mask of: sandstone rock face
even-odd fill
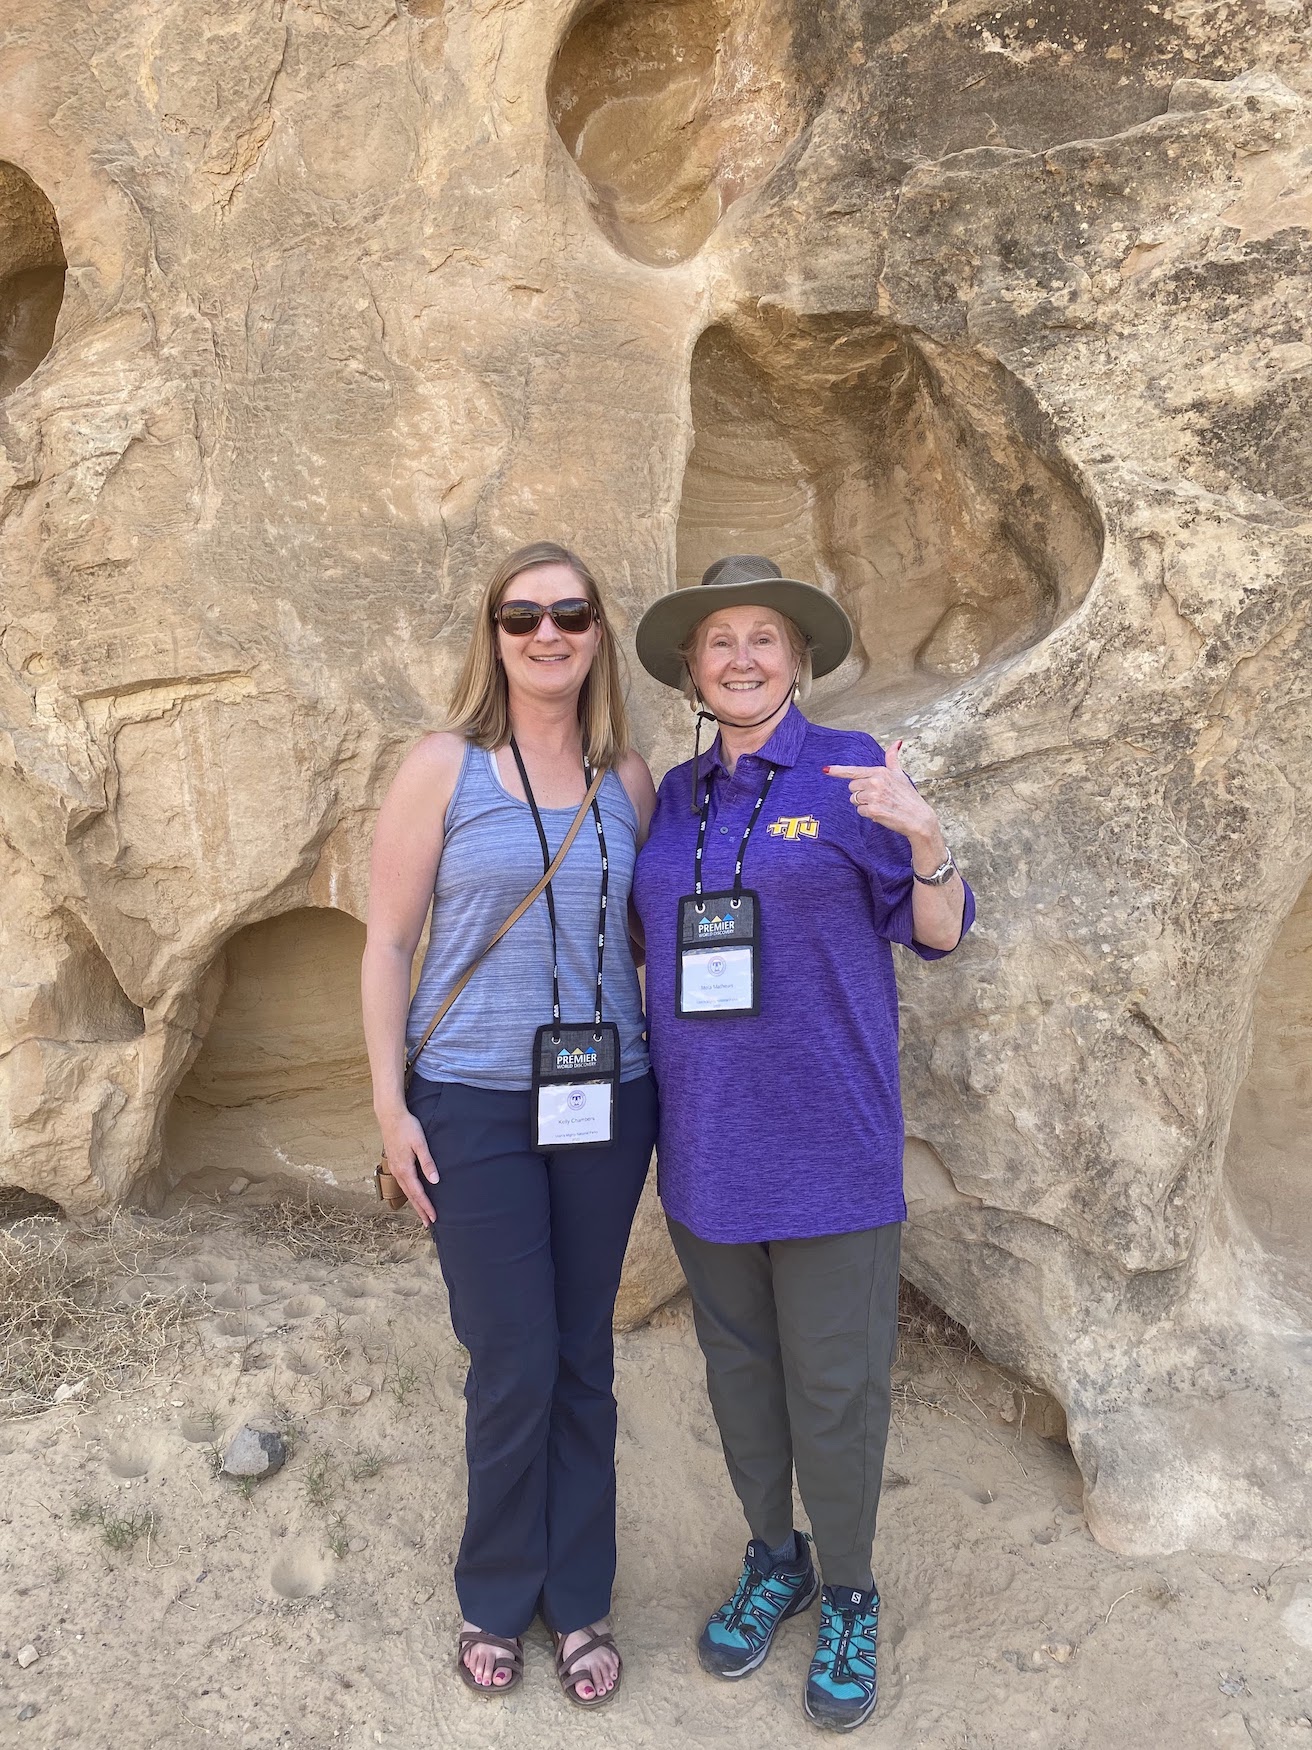
[[[766,549],[845,600],[859,647],[811,701],[816,716],[907,738],[907,764],[939,806],[982,902],[976,935],[946,967],[902,966],[910,1206],[906,1270],[985,1347],[1061,1399],[1098,1537],[1143,1552],[1192,1544],[1288,1555],[1312,1523],[1308,885],[1312,872],[1308,522],[1312,180],[1308,54],[1294,5],[906,9],[881,0],[442,4],[443,0],[51,2],[8,31],[0,87],[0,1177],[87,1214],[221,1172],[362,1191],[373,1148],[354,987],[372,812],[405,746],[439,716],[482,581],[506,548],[543,533],[576,543],[611,583],[620,629],[722,547]],[[637,1319],[677,1282],[650,1198],[635,1237],[622,1314]],[[658,769],[687,752],[683,709],[635,678],[640,739]]]

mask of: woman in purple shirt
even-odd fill
[[[633,894],[646,934],[650,1049],[661,1097],[659,1185],[674,1244],[689,1283],[711,1400],[731,1477],[752,1534],[736,1590],[705,1624],[697,1654],[708,1673],[734,1680],[762,1664],[780,1623],[810,1606],[821,1589],[809,1537],[791,1524],[794,1469],[823,1579],[821,1625],[803,1704],[817,1725],[848,1730],[875,1708],[878,1603],[870,1560],[890,1407],[890,1372],[896,1338],[900,1225],[905,1217],[893,942],[932,960],[952,951],[974,919],[974,899],[956,869],[935,813],[901,770],[896,747],[886,754],[868,734],[813,726],[792,703],[811,678],[835,669],[851,649],[851,625],[835,600],[758,556],[736,555],[713,564],[698,588],[675,591],[648,610],[636,633],[639,660],[660,681],[683,690],[720,732],[708,755],[672,769],[661,784],[649,838],[638,859]]]

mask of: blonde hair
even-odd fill
[[[804,700],[809,694],[812,684],[812,662],[810,641],[795,621],[789,616],[776,609],[768,609],[781,621],[798,673],[794,697]],[[684,674],[681,686],[684,695],[691,707],[697,707],[700,697],[692,673],[692,658],[697,647],[702,629],[714,611],[708,614],[694,624],[678,648],[678,653],[684,663]]]
[[[498,567],[484,591],[462,668],[450,699],[446,727],[488,750],[507,744],[511,731],[506,673],[498,658],[497,631],[493,616],[507,585],[523,572],[548,564],[567,565],[578,578],[582,592],[593,605],[602,634],[580,691],[577,710],[587,756],[595,768],[612,767],[630,750],[630,736],[617,645],[610,625],[598,581],[583,560],[571,550],[552,541],[537,541],[513,551]]]

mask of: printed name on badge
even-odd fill
[[[740,947],[708,952],[690,951],[684,953],[681,985],[684,1013],[745,1012],[753,1007],[752,947]]]
[[[567,1148],[612,1141],[613,1115],[613,1084],[609,1082],[591,1082],[582,1084],[558,1083],[540,1085],[538,1092],[537,1119],[538,1147],[543,1148]]]

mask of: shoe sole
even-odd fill
[[[710,1675],[724,1681],[735,1681],[750,1674],[763,1664],[771,1649],[775,1636],[784,1623],[808,1609],[815,1602],[820,1590],[819,1574],[813,1570],[811,1588],[807,1594],[795,1601],[780,1617],[770,1635],[760,1650],[750,1661],[731,1671],[725,1671],[708,1666],[702,1659],[700,1644],[698,1648],[699,1665]]]
[[[865,1723],[876,1709],[878,1697],[877,1693],[860,1713],[850,1719],[841,1721],[833,1718],[823,1718],[812,1711],[808,1695],[804,1689],[803,1703],[805,1716],[820,1729],[839,1731],[845,1731],[854,1729]]]

